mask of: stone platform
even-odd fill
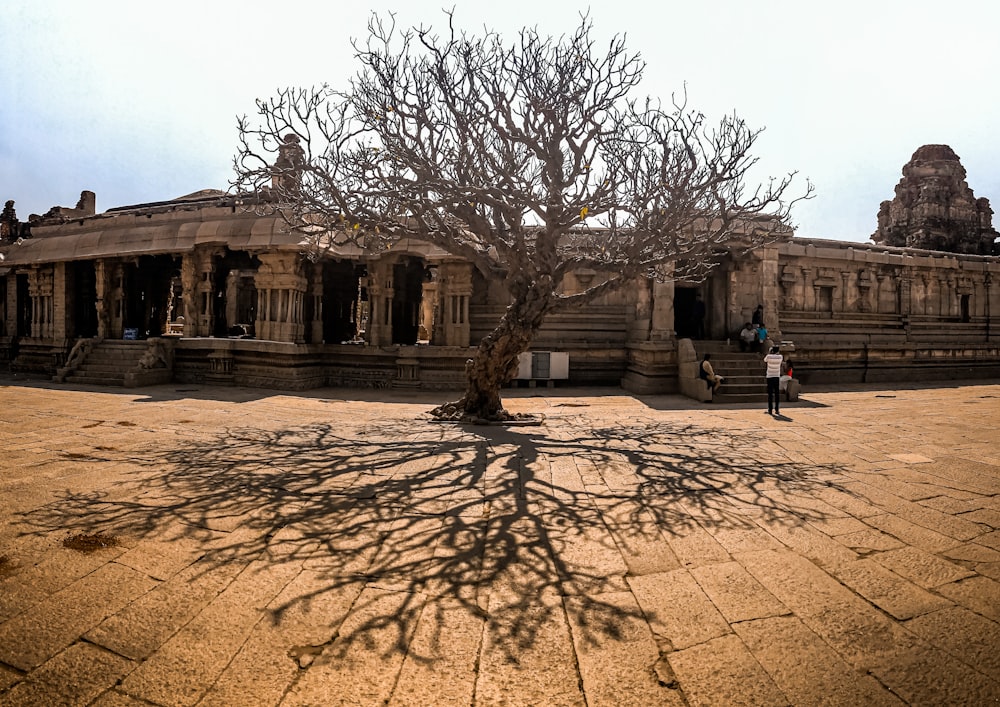
[[[0,387],[0,705],[571,705],[994,704],[1000,693],[1000,382],[949,387],[812,389],[773,419],[759,405],[705,405],[676,396],[636,397],[611,390],[515,390],[506,395],[511,412],[544,412],[543,426],[508,428],[427,424],[425,412],[446,398],[417,392],[322,389],[303,394],[223,387],[169,385],[130,391],[18,381],[7,377]]]

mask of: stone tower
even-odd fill
[[[955,152],[948,145],[924,145],[917,150],[902,171],[902,178],[895,188],[895,198],[881,203],[878,218],[878,228],[872,236],[873,241],[880,244],[962,253],[989,254],[994,253],[994,241],[1000,236],[992,225],[992,212],[987,198],[977,199],[965,181],[966,172]]]

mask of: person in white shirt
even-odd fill
[[[757,337],[756,329],[750,322],[746,322],[739,334],[740,344],[740,350],[743,352],[753,349],[756,343]]]
[[[763,359],[766,366],[766,377],[768,401],[768,408],[767,413],[771,414],[780,415],[779,405],[780,397],[780,379],[782,372],[782,367],[783,357],[779,352],[779,346],[772,346],[769,353]]]

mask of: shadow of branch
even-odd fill
[[[570,425],[524,428],[428,426],[404,421],[344,428],[321,424],[270,430],[251,428],[228,429],[215,438],[130,454],[102,448],[91,459],[77,453],[72,463],[127,462],[135,470],[124,484],[97,492],[66,492],[58,500],[22,516],[34,534],[60,531],[117,532],[136,537],[198,542],[205,568],[228,562],[293,564],[318,578],[311,589],[271,602],[273,621],[332,592],[351,592],[352,623],[331,616],[327,632],[334,651],[343,654],[354,645],[375,646],[373,635],[394,635],[385,650],[405,652],[415,660],[431,660],[408,643],[426,607],[455,606],[487,622],[496,644],[510,656],[536,642],[540,630],[568,611],[581,640],[593,643],[617,639],[622,622],[642,618],[640,610],[608,599],[615,592],[628,591],[628,577],[640,570],[623,560],[625,537],[668,548],[672,538],[693,530],[760,529],[760,522],[798,525],[825,519],[830,513],[808,499],[820,487],[835,485],[836,467],[784,461],[778,453],[750,462],[744,452],[755,444],[749,434],[665,423],[628,423],[601,429]],[[399,595],[393,604],[383,602],[385,591]]]

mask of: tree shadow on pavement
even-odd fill
[[[629,422],[598,429],[569,420],[541,427],[469,427],[403,422],[338,426],[320,424],[271,430],[248,428],[227,429],[212,440],[175,440],[164,448],[129,454],[109,450],[73,463],[128,463],[135,469],[126,484],[89,493],[66,492],[60,499],[22,516],[33,532],[120,532],[139,539],[184,540],[200,545],[205,566],[228,562],[296,563],[319,579],[313,589],[270,604],[273,619],[328,592],[355,592],[350,612],[359,618],[347,627],[342,617],[330,619],[327,643],[344,652],[378,634],[395,634],[385,650],[402,652],[421,660],[409,642],[425,605],[444,600],[488,622],[497,646],[511,656],[536,642],[539,632],[566,611],[580,640],[596,643],[617,637],[623,621],[642,618],[640,610],[607,598],[628,589],[628,576],[643,571],[628,561],[628,543],[668,548],[672,539],[694,531],[761,530],[757,521],[795,525],[822,520],[830,514],[807,497],[836,481],[836,467],[790,462],[778,451],[759,450],[750,464],[746,452],[758,443],[751,433],[714,430],[684,424]],[[365,588],[400,593],[390,612]]]

